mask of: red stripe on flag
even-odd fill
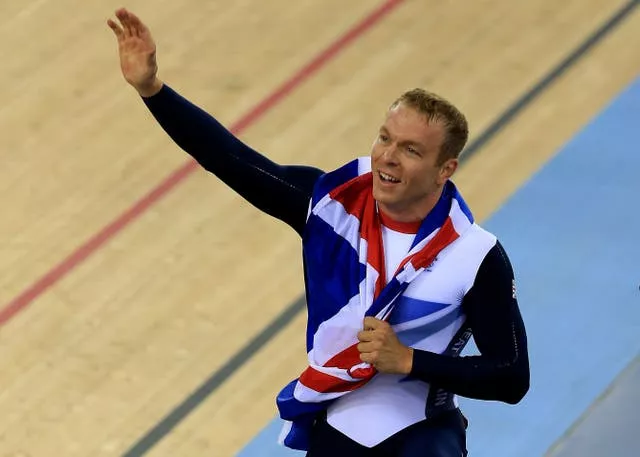
[[[426,267],[431,264],[442,250],[459,237],[459,234],[456,232],[450,217],[448,217],[438,232],[431,241],[429,241],[425,247],[412,256],[408,257],[402,261],[395,274],[403,269],[407,262],[411,261],[416,270],[423,267]]]
[[[344,380],[319,371],[311,367],[308,367],[299,378],[299,382],[306,387],[320,393],[326,393],[349,392],[354,390],[364,385],[371,379],[370,377],[362,380],[353,382]]]
[[[373,179],[372,173],[368,172],[344,183],[329,193],[331,198],[342,205],[347,213],[357,218],[361,221],[360,237],[368,242],[367,263],[379,273],[374,292],[374,299],[378,296],[386,284],[386,275],[382,239],[381,224],[377,213],[375,200],[372,193]]]
[[[372,173],[365,173],[347,181],[329,192],[329,196],[334,200],[340,203],[345,209],[347,213],[360,218],[363,204],[370,195],[372,199]]]
[[[348,370],[352,367],[361,363],[360,354],[357,348],[357,342],[351,346],[345,349],[328,360],[323,366],[335,367]]]

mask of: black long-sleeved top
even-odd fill
[[[470,398],[501,401],[512,404],[519,402],[529,389],[529,365],[526,332],[515,295],[514,274],[509,259],[501,244],[497,243],[487,254],[480,267],[473,286],[463,299],[462,305],[480,355],[454,357],[414,349],[412,376],[433,384],[449,392]],[[181,96],[165,84],[159,93],[143,100],[154,117],[177,145],[193,157],[202,167],[216,176],[250,203],[262,211],[286,223],[302,236],[315,180],[325,172],[313,167],[298,165],[279,165],[247,146],[210,115]]]

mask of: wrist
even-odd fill
[[[403,365],[402,370],[402,374],[408,375],[412,372],[413,366],[414,349],[410,347],[407,347],[406,354]]]
[[[135,88],[139,95],[144,98],[148,98],[153,96],[157,94],[161,90],[163,86],[163,82],[156,77],[150,82],[136,87]]]

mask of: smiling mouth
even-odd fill
[[[401,181],[400,180],[392,176],[381,171],[378,171],[379,176],[382,182],[389,183],[398,183]]]

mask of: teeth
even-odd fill
[[[396,183],[401,181],[385,173],[381,172],[379,172],[379,173],[381,177],[384,181],[392,182]]]

